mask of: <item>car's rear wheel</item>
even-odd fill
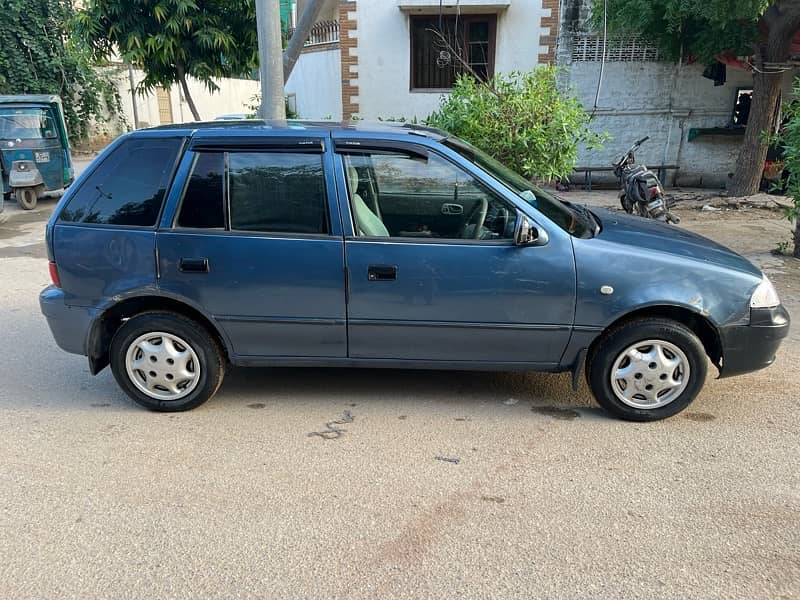
[[[190,410],[209,400],[217,391],[223,380],[225,363],[219,345],[202,325],[177,313],[149,310],[130,319],[122,325],[113,338],[110,353],[112,371],[119,385],[138,404],[155,411],[170,412]]]
[[[673,416],[686,408],[695,398],[703,386],[707,371],[707,361],[703,345],[695,334],[683,324],[668,319],[645,318],[632,320],[609,331],[600,339],[589,358],[587,373],[592,392],[600,405],[615,416],[631,421],[653,421]]]

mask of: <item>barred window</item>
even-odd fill
[[[644,38],[628,36],[612,36],[605,39],[605,61],[610,62],[657,62],[663,60],[657,47],[648,42]],[[573,42],[572,51],[572,62],[600,62],[603,58],[603,51],[604,41],[603,36],[594,34],[576,34],[571,37]]]

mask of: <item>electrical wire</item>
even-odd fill
[[[798,68],[794,66],[780,67],[775,67],[774,69],[762,70],[752,63],[752,62],[748,57],[744,62],[754,71],[760,74],[781,74],[792,70]]]
[[[593,108],[589,119],[593,119],[599,106],[599,99],[601,91],[605,65],[606,61],[607,43],[607,12],[608,0],[604,0],[603,11],[603,43],[600,69],[597,86]]]

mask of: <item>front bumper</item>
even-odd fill
[[[782,341],[787,335],[790,327],[790,317],[785,308],[781,305],[775,308],[751,309],[750,324],[725,327],[720,329],[723,357],[723,362],[719,377],[727,377],[759,370],[772,364]]]
[[[87,355],[86,344],[87,338],[94,319],[94,315],[92,309],[68,306],[64,301],[64,294],[62,290],[53,286],[49,286],[42,291],[39,297],[41,310],[47,321],[57,345],[66,352],[83,355]]]

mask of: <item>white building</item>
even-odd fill
[[[340,42],[313,43],[306,48],[287,85],[287,92],[294,95],[299,113],[305,118],[348,118],[355,116],[370,120],[393,118],[423,119],[436,109],[442,96],[451,86],[457,72],[463,70],[457,54],[481,75],[530,69],[543,62],[552,61],[554,54],[553,20],[558,6],[558,0],[467,0],[440,2],[436,0],[342,0],[339,5]],[[447,33],[447,40],[438,39],[433,29]]]
[[[506,73],[513,70],[528,70],[542,64],[557,64],[565,69],[563,80],[593,115],[592,128],[609,133],[611,138],[602,151],[582,151],[578,166],[593,168],[594,181],[609,180],[612,174],[601,170],[641,136],[652,136],[638,156],[651,167],[666,166],[668,184],[723,186],[734,168],[744,128],[732,126],[736,99],[752,87],[751,73],[728,67],[726,84],[717,86],[703,75],[704,65],[665,62],[646,40],[628,37],[608,39],[604,58],[603,41],[587,24],[592,0],[444,0],[440,6],[439,0],[338,0],[338,11],[325,13],[321,19],[330,22],[338,15],[338,37],[330,34],[332,23],[311,37],[287,84],[287,93],[301,118],[316,119],[423,119],[434,111],[451,84],[459,63],[451,54],[458,53],[480,74]],[[444,46],[430,30],[450,31],[451,47]],[[785,77],[788,98],[791,77]],[[602,64],[603,77],[598,91]]]

